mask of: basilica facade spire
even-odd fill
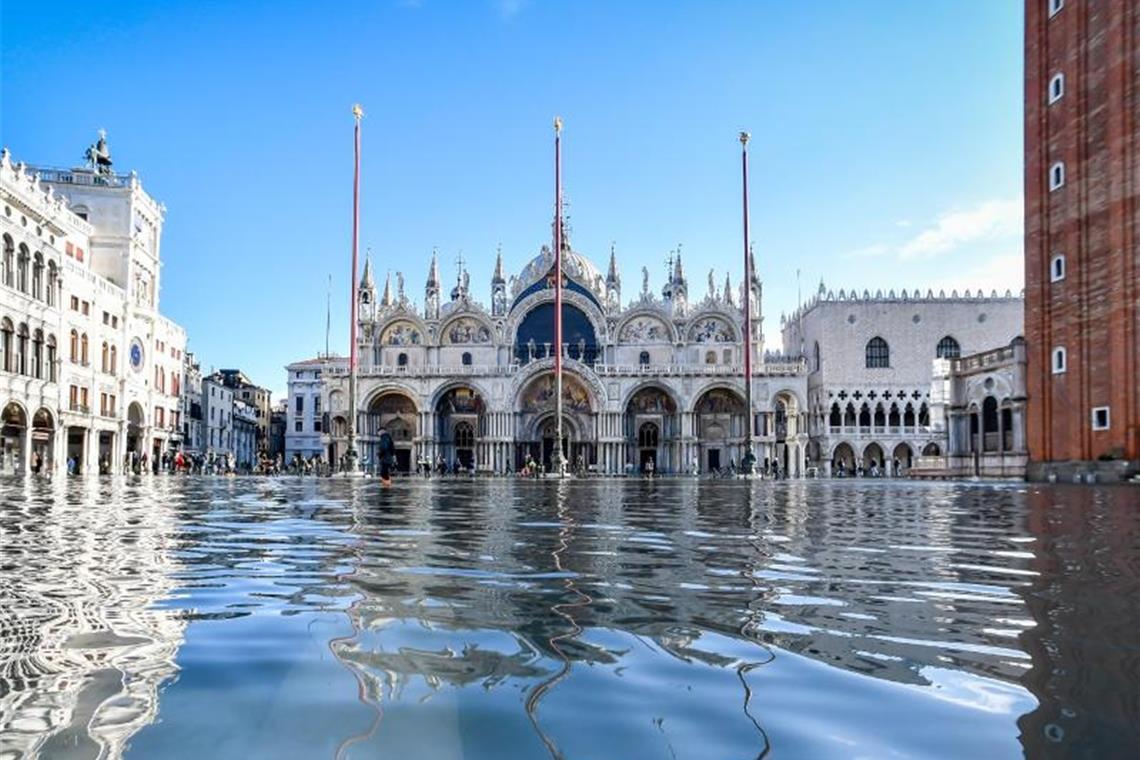
[[[425,287],[424,318],[431,320],[438,319],[440,306],[440,286],[437,256],[437,252],[433,249],[432,257]]]

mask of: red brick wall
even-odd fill
[[[1027,0],[1025,19],[1025,196],[1026,334],[1028,353],[1028,439],[1031,461],[1091,460],[1105,453],[1140,459],[1140,285],[1140,242],[1137,213],[1140,188],[1140,5],[1134,0],[1065,0],[1063,8],[1050,18],[1050,0]],[[1065,162],[1066,184],[1056,191],[1048,191],[1048,169],[1058,159]],[[1092,408],[1109,405],[1112,425],[1108,431],[1092,431]],[[1068,272],[1062,282],[1050,283],[1050,262],[1055,253],[1065,254]],[[1065,74],[1065,92],[1059,101],[1049,106],[1047,86],[1057,72]],[[1051,364],[1053,346],[1067,348],[1068,372],[1054,376]]]

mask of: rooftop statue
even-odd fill
[[[89,147],[85,153],[85,157],[91,169],[101,175],[110,175],[113,173],[112,168],[112,161],[106,139],[106,131],[101,128],[98,132],[98,138],[97,142]]]

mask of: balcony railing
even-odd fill
[[[417,365],[395,366],[387,365],[359,368],[358,375],[362,377],[380,377],[405,376],[428,377],[477,376],[511,376],[523,369],[525,365],[512,364],[508,365]],[[697,376],[738,377],[743,375],[743,365],[705,364],[683,364],[617,365],[597,363],[592,368],[599,376]],[[756,377],[771,376],[795,376],[806,370],[806,362],[802,361],[764,362],[755,364],[752,371]],[[325,374],[331,376],[348,376],[348,367],[326,367]]]

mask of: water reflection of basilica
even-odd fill
[[[484,471],[502,472],[520,466],[527,455],[548,463],[555,444],[553,377],[554,260],[547,247],[516,276],[505,278],[500,255],[491,283],[490,310],[470,298],[468,273],[461,271],[448,301],[443,301],[437,264],[432,257],[422,313],[404,293],[402,274],[395,295],[389,281],[379,293],[370,264],[366,263],[359,291],[359,355],[358,428],[364,460],[373,462],[380,431],[387,430],[396,441],[401,469],[439,457]],[[605,276],[588,259],[567,247],[563,260],[564,445],[569,462],[612,474],[653,461],[658,471],[710,470],[741,461],[747,423],[743,379],[743,311],[728,279],[718,288],[710,271],[708,293],[693,297],[678,254],[659,297],[649,290],[648,272],[644,272],[640,294],[623,307],[616,259],[612,252]],[[803,473],[806,442],[804,363],[799,359],[754,361],[754,431],[760,465],[769,460],[791,475]],[[335,460],[347,444],[348,378],[334,367],[324,390],[326,452]],[[751,284],[755,357],[764,355],[760,315],[761,283],[757,277]]]

